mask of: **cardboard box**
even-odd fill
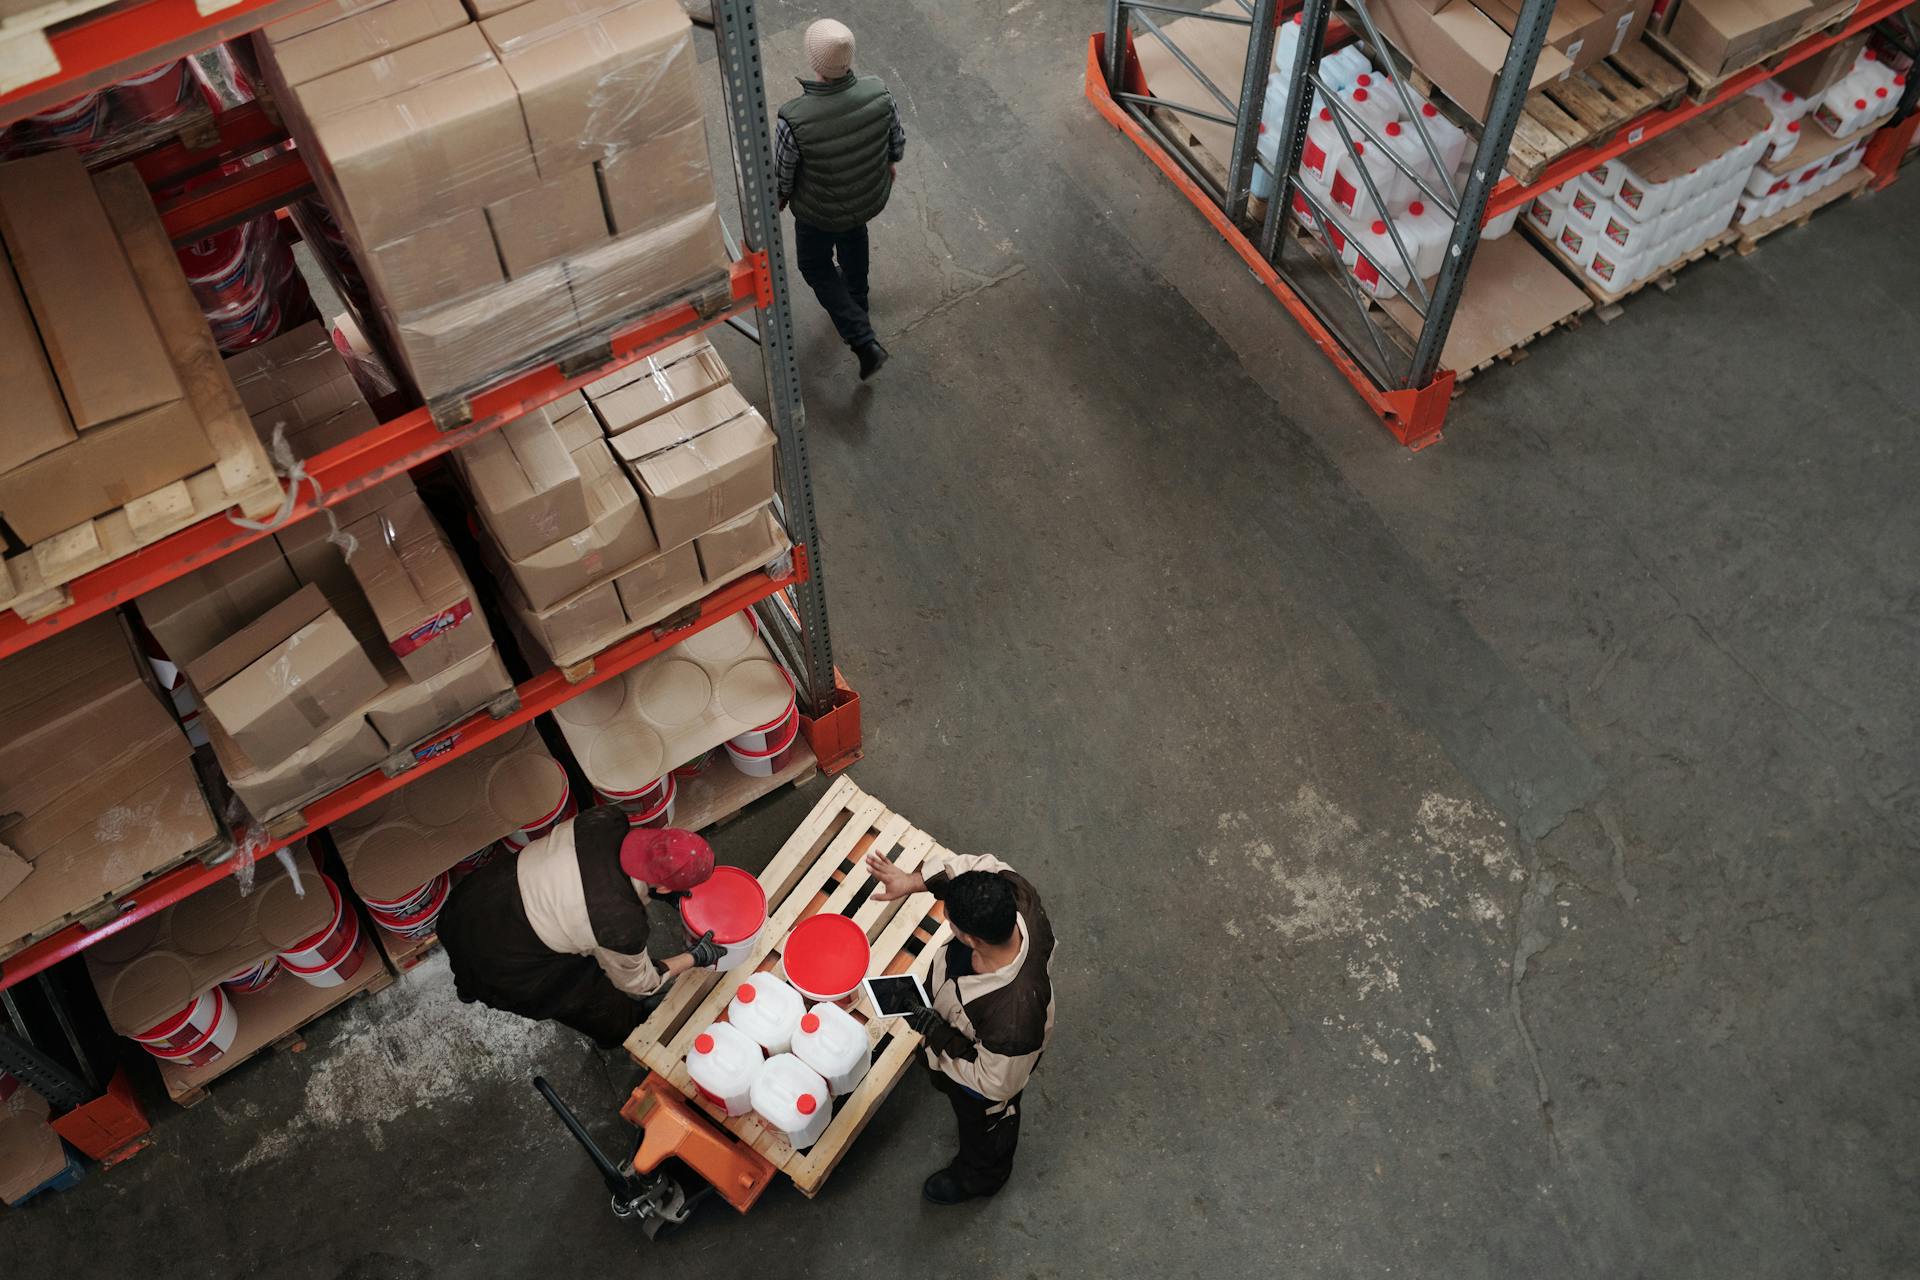
[[[497,287],[507,278],[486,215],[478,208],[463,211],[443,221],[422,226],[390,244],[369,248],[357,256],[371,289],[391,311],[406,313],[417,312]]]
[[[623,432],[730,383],[730,373],[712,348],[701,341],[690,353],[682,343],[652,358],[638,362],[586,388],[608,434]]]
[[[471,585],[450,544],[419,497],[410,494],[358,521],[348,529],[359,543],[348,565],[372,611],[390,651],[413,680],[426,680],[491,646],[491,636]]]
[[[616,441],[615,450],[624,460],[635,461],[690,440],[730,420],[756,411],[729,381],[703,394],[684,401],[666,413],[654,415],[637,424],[616,429],[609,423],[607,429]]]
[[[1545,47],[1555,49],[1568,59],[1569,67],[1563,75],[1601,60],[1611,52],[1616,18],[1584,0],[1557,0],[1550,20]],[[1519,5],[1508,0],[1473,0],[1474,5],[1510,36],[1519,22]]]
[[[203,707],[253,763],[270,765],[286,760],[310,744],[315,737],[356,714],[363,704],[387,686],[360,644],[317,587],[306,586],[183,668]]]
[[[565,263],[556,263],[492,290],[421,313],[394,318],[394,340],[419,392],[429,398],[470,390],[498,379],[503,372],[528,365],[537,353],[576,333],[579,326],[567,281]]]
[[[466,8],[474,21],[478,22],[518,6],[526,0],[466,0]]]
[[[640,488],[658,544],[663,548],[674,548],[772,499],[774,487],[774,435],[758,413],[750,411],[665,450],[634,458],[624,447],[634,432],[615,438],[612,443]]]
[[[313,857],[302,841],[289,849],[294,872],[276,857],[258,862],[250,891],[243,892],[237,879],[229,876],[104,940],[85,951],[86,966],[110,1026],[122,1035],[134,1035],[153,1027],[226,978],[326,928],[332,917],[332,901],[319,880]]]
[[[531,609],[544,609],[603,578],[650,556],[657,549],[654,535],[638,495],[625,471],[615,462],[604,439],[594,439],[572,456],[580,471],[590,522],[579,532],[525,556],[509,560],[507,567]]]
[[[504,593],[518,620],[557,665],[577,661],[601,650],[628,627],[617,590],[611,580],[599,582],[542,610],[533,610],[513,580],[506,579]]]
[[[550,179],[603,159],[615,149],[678,129],[701,118],[690,24],[676,0],[532,0],[479,23],[519,92],[539,171]]]
[[[505,71],[494,62],[437,76],[351,110],[307,119],[329,185],[339,194],[333,209],[362,245],[387,245],[455,212],[505,198],[538,183],[519,103]]]
[[[1371,10],[1382,35],[1410,57],[1453,101],[1477,119],[1483,119],[1510,41],[1498,25],[1464,0],[1452,0],[1431,13],[1417,0],[1384,0]],[[1543,48],[1529,85],[1534,89],[1569,72],[1571,64],[1558,50]]]
[[[313,320],[260,345],[225,358],[224,365],[249,416],[259,415],[348,375],[347,368],[321,323]]]
[[[77,152],[61,148],[0,165],[0,231],[73,423],[82,432],[137,413],[171,405],[174,413],[192,420],[192,410],[126,256]]]
[[[617,577],[614,582],[622,608],[629,623],[643,625],[657,621],[683,605],[691,594],[699,594],[703,582],[698,555],[691,543],[656,556]]]
[[[204,717],[210,745],[234,796],[258,819],[264,821],[319,794],[329,791],[378,766],[390,751],[364,715],[355,713],[316,737],[290,757],[269,766],[256,766],[211,717]]]
[[[467,483],[476,511],[506,556],[513,559],[530,555],[586,528],[590,519],[580,469],[550,422],[545,409],[537,409],[495,432],[479,437],[453,455]]]
[[[389,0],[357,11],[297,35],[267,38],[279,73],[287,85],[297,85],[382,56],[466,24],[468,18],[459,0]]]
[[[296,85],[292,94],[300,109],[312,118],[342,114],[443,77],[497,63],[491,48],[476,27],[462,25]]]
[[[296,592],[300,586],[274,538],[269,536],[232,552],[207,565],[144,594],[136,601],[140,617],[171,661],[183,668]]]
[[[48,1123],[49,1107],[46,1100],[28,1086],[23,1085],[0,1109],[0,1201],[10,1206],[18,1204],[67,1168],[68,1154],[60,1136]]]
[[[391,750],[410,746],[480,710],[514,686],[496,649],[490,643],[487,648],[424,681],[398,680],[367,709],[367,719]]]
[[[78,438],[0,475],[0,516],[21,541],[31,543],[46,539],[213,465],[217,459],[204,428],[185,401],[156,410],[145,411],[81,433]]]
[[[315,584],[373,653],[383,647],[384,641],[341,549],[332,539],[332,527],[324,516],[314,516],[281,529],[273,536],[299,585]],[[411,477],[404,473],[349,498],[331,508],[343,533],[358,521],[409,494],[416,493]]]
[[[277,45],[360,12],[389,2],[389,0],[322,0],[322,2],[262,28],[262,37],[269,46]]]
[[[1811,99],[1821,94],[1850,72],[1867,42],[1869,33],[1863,31],[1792,66],[1776,72],[1772,78],[1778,85],[1803,98]]]
[[[563,444],[571,455],[593,441],[604,440],[605,436],[598,419],[582,394],[576,390],[549,404],[547,411]]]
[[[790,546],[788,538],[773,514],[769,503],[695,538],[702,578],[711,585],[725,582],[745,571],[767,565]]]
[[[1813,6],[1804,0],[1680,0],[1670,21],[1665,40],[1708,77],[1717,77],[1748,66],[1796,39]]]
[[[4,472],[73,440],[77,436],[24,298],[5,255],[0,255],[0,385],[8,388],[8,420],[6,430],[0,433],[0,472]]]
[[[693,287],[720,278],[729,266],[716,208],[710,204],[643,232],[618,239],[588,254],[567,260],[566,266],[580,328],[590,332],[608,328]]]
[[[562,174],[486,208],[486,216],[508,276],[518,278],[562,258],[586,253],[609,241],[608,226],[594,167],[589,164]]]
[[[714,201],[714,190],[704,123],[697,120],[653,138],[620,147],[598,163],[598,174],[608,219],[616,237],[643,231]]]
[[[534,725],[526,724],[454,760],[331,824],[331,831],[354,890],[369,897],[391,899],[404,895],[473,853],[555,811],[563,801],[566,773],[546,750]]]

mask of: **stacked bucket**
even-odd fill
[[[728,757],[739,771],[750,776],[766,778],[777,774],[791,760],[798,740],[800,720],[795,697],[789,680],[789,693],[785,708],[780,715],[764,724],[728,740],[724,746]]]

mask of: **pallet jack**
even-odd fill
[[[649,1239],[657,1239],[664,1230],[684,1224],[701,1201],[715,1193],[744,1214],[771,1182],[777,1169],[767,1158],[711,1123],[666,1083],[650,1072],[632,1092],[620,1115],[643,1130],[641,1141],[632,1158],[618,1166],[606,1155],[543,1076],[534,1076],[532,1083],[597,1168],[611,1195],[611,1210],[616,1218],[636,1220]],[[682,1168],[696,1177],[699,1184],[690,1188],[677,1175]]]

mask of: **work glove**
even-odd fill
[[[688,953],[694,967],[704,969],[713,968],[725,954],[724,947],[714,941],[714,932],[709,930],[690,946]]]
[[[954,1054],[971,1042],[932,1007],[924,1007],[907,1016],[907,1021],[914,1031],[922,1036],[930,1049],[939,1054]]]

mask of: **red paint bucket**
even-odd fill
[[[799,720],[797,712],[790,716],[784,728],[774,734],[768,746],[761,750],[748,750],[735,746],[732,742],[726,743],[726,751],[733,764],[743,773],[757,777],[771,777],[785,767],[792,757],[799,732]]]
[[[29,118],[29,122],[42,141],[57,146],[74,148],[86,153],[97,146],[106,130],[109,114],[109,102],[103,93],[93,92],[71,100]]]
[[[673,808],[677,787],[672,775],[668,774],[661,780],[664,784],[658,800],[650,807],[644,810],[636,810],[628,806],[623,806],[627,811],[629,828],[664,829],[672,824]]]
[[[333,917],[326,927],[279,954],[279,960],[287,970],[311,985],[325,987],[342,985],[356,973],[363,959],[359,946],[360,929],[358,916],[348,908],[338,888],[328,876],[321,874],[319,878],[329,891],[334,907]]]
[[[863,928],[847,916],[822,912],[800,922],[788,935],[782,947],[781,965],[788,983],[809,1000],[837,1003],[851,998],[867,975],[872,951]]]
[[[189,284],[206,305],[226,305],[246,297],[244,286],[249,276],[250,251],[253,235],[253,224],[249,222],[218,232],[199,241],[176,248],[176,255]]]
[[[433,933],[440,913],[446,902],[450,889],[451,879],[449,873],[442,873],[410,896],[414,900],[403,910],[388,911],[376,907],[369,901],[369,910],[377,925],[387,932],[412,940],[428,937]]]
[[[595,793],[603,801],[626,810],[630,814],[647,812],[657,807],[669,793],[671,782],[671,773],[652,780],[632,791],[624,791],[596,786]]]
[[[501,842],[509,851],[518,852],[534,840],[548,833],[554,826],[577,815],[578,810],[565,769],[558,761],[552,761],[560,776],[560,791],[558,800],[549,812],[522,828],[507,835]]]
[[[714,968],[723,973],[744,964],[758,940],[767,918],[767,894],[756,877],[741,868],[720,864],[707,880],[689,890],[678,907],[690,937],[697,938],[712,929],[715,942],[723,946],[723,955]]]
[[[786,734],[790,722],[797,723],[798,713],[796,704],[790,696],[786,709],[777,717],[763,725],[729,739],[729,745],[749,753],[767,751]]]
[[[257,964],[242,969],[222,981],[220,985],[228,991],[237,994],[245,994],[265,989],[278,975],[280,970],[278,956],[269,956]]]
[[[155,1057],[187,1066],[201,1066],[216,1060],[231,1046],[237,1032],[238,1016],[232,1001],[220,986],[216,986],[201,995],[180,1011],[133,1038]]]
[[[109,90],[127,118],[152,124],[170,120],[184,113],[191,104],[190,90],[193,83],[186,61],[177,60],[139,75],[118,81]]]

